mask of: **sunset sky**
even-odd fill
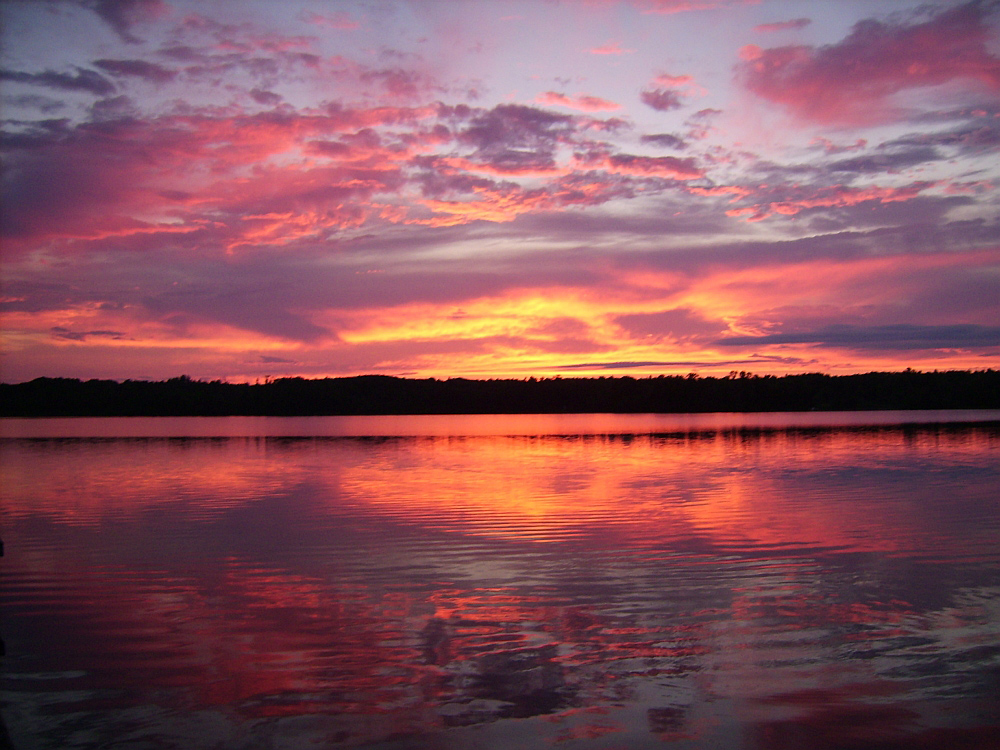
[[[316,377],[377,373],[418,377],[492,377],[821,372],[999,367],[1000,359],[1000,3],[887,0],[394,0],[366,2],[208,2],[196,0],[9,0],[0,5],[3,174],[0,379],[14,383],[42,376],[114,379]]]

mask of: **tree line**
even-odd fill
[[[415,379],[376,375],[322,379],[280,378],[260,384],[233,384],[220,381],[202,381],[183,376],[161,381],[42,378],[17,384],[0,384],[0,417],[104,416],[274,416],[487,413],[570,413],[577,412],[644,413],[915,409],[1000,408],[1000,370],[922,372],[909,369],[901,372],[878,372],[839,376],[813,373],[780,376],[733,372],[724,377],[682,376],[496,379]]]

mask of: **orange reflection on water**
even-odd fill
[[[370,517],[434,531],[513,541],[555,542],[584,541],[590,545],[647,548],[695,541],[703,548],[790,552],[801,549],[896,553],[918,550],[928,554],[956,542],[969,553],[992,542],[974,523],[958,535],[941,535],[939,526],[962,522],[944,515],[925,500],[948,488],[949,476],[933,467],[996,448],[996,437],[984,432],[950,436],[928,428],[914,433],[874,428],[861,431],[806,430],[767,432],[729,431],[672,435],[586,435],[559,437],[486,435],[403,439],[253,439],[32,442],[7,442],[4,465],[4,511],[12,516],[43,514],[62,523],[94,524],[110,518],[132,527],[157,509],[178,508],[194,520],[219,516],[265,497],[290,495],[308,488],[308,500],[297,512],[325,516]],[[913,483],[917,470],[927,475]]]
[[[724,548],[788,550],[818,548],[863,552],[933,551],[938,534],[921,507],[923,493],[934,493],[933,480],[912,487],[906,483],[921,455],[937,455],[942,441],[932,433],[912,440],[897,432],[821,432],[756,434],[724,433],[670,437],[589,436],[569,438],[476,437],[426,441],[417,452],[410,443],[388,443],[366,460],[347,466],[339,478],[341,491],[353,502],[395,519],[443,531],[513,540],[558,541],[586,538],[589,543],[649,547],[691,538]],[[952,445],[954,450],[976,450],[988,446],[984,436],[977,445]],[[869,502],[873,482],[884,497],[877,505]],[[881,487],[887,477],[899,482],[899,486]]]

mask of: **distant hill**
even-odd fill
[[[86,416],[196,416],[259,415],[283,416],[474,413],[642,413],[985,408],[1000,409],[1000,371],[990,369],[981,371],[881,372],[842,376],[807,374],[779,376],[733,373],[727,377],[678,376],[470,380],[466,379],[410,379],[376,375],[322,379],[282,378],[259,385],[199,381],[183,376],[160,382],[40,378],[20,384],[0,384],[0,417]]]

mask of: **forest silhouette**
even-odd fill
[[[17,384],[0,384],[0,417],[106,416],[262,416],[550,413],[646,413],[949,409],[1000,409],[1000,370],[922,372],[909,369],[901,372],[877,372],[839,376],[812,373],[779,376],[734,372],[724,377],[682,376],[496,379],[415,379],[376,375],[324,379],[282,378],[255,384],[233,384],[220,381],[203,381],[181,376],[162,381],[41,378]]]

